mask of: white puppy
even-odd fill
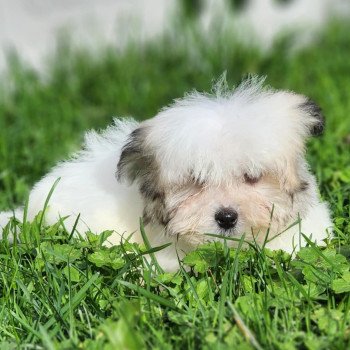
[[[61,163],[33,187],[29,197],[28,219],[32,220],[43,207],[49,192],[56,180],[60,179],[52,195],[45,217],[46,224],[56,223],[59,218],[65,218],[65,226],[71,229],[80,214],[77,230],[82,235],[88,230],[99,233],[105,230],[114,230],[111,244],[118,244],[123,236],[133,233],[132,241],[143,242],[139,230],[139,217],[143,218],[149,240],[153,246],[171,242],[175,243],[158,254],[161,265],[167,270],[174,270],[178,265],[177,253],[181,255],[209,238],[205,232],[239,239],[244,233],[246,240],[264,243],[268,231],[267,247],[274,249],[283,249],[290,252],[305,244],[301,232],[320,244],[331,227],[330,215],[326,204],[319,200],[315,178],[310,172],[304,157],[306,140],[309,136],[322,134],[324,121],[320,108],[306,97],[288,91],[276,91],[263,87],[263,79],[252,78],[247,80],[234,90],[229,92],[224,83],[218,84],[213,94],[191,93],[163,110],[152,119],[140,123],[129,119],[116,119],[114,124],[101,134],[92,131],[86,134],[84,149],[67,162]],[[2,213],[0,222],[4,227],[12,213]],[[14,212],[21,219],[21,209]]]

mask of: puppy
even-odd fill
[[[254,241],[273,249],[281,249],[291,252],[306,244],[301,234],[307,235],[313,241],[321,245],[331,227],[330,214],[326,203],[320,201],[315,178],[310,172],[305,157],[305,142],[311,136],[321,135],[324,128],[324,119],[318,106],[306,97],[287,91],[277,91],[263,86],[263,79],[250,78],[233,90],[229,90],[223,82],[217,85],[212,94],[191,93],[162,110],[152,119],[139,123],[131,119],[115,119],[114,124],[101,133],[91,131],[86,134],[84,148],[70,160],[59,164],[35,185],[29,196],[28,219],[32,220],[42,208],[55,180],[60,179],[52,194],[45,215],[46,224],[54,224],[62,217],[66,228],[71,229],[80,215],[76,230],[82,235],[89,230],[99,233],[105,230],[114,230],[109,243],[117,244],[132,233],[131,241],[143,242],[139,231],[139,217],[143,218],[148,237],[153,247],[169,242],[174,244],[158,253],[159,263],[168,271],[178,268],[178,257],[211,238],[205,233],[210,233],[238,239],[245,233],[245,240]],[[13,213],[1,213],[0,224],[5,225]],[[19,220],[24,215],[19,208],[15,213]]]

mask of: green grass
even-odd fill
[[[350,223],[350,59],[350,25],[333,24],[314,45],[292,56],[288,53],[289,39],[279,42],[271,53],[261,55],[258,50],[241,47],[228,34],[204,39],[194,33],[191,37],[178,33],[141,47],[130,47],[122,53],[107,47],[97,55],[73,49],[62,41],[42,78],[33,70],[25,67],[15,55],[10,55],[8,72],[2,80],[0,103],[0,209],[8,208],[24,201],[32,185],[53,165],[79,147],[84,129],[105,127],[114,116],[132,115],[141,119],[153,116],[159,108],[192,89],[209,90],[213,80],[225,71],[230,84],[236,84],[248,73],[268,75],[267,82],[274,87],[294,90],[308,95],[321,105],[327,118],[327,129],[324,137],[310,141],[308,156],[312,169],[316,173],[323,198],[329,201],[333,213],[336,237],[323,251],[312,245],[302,250],[295,260],[280,252],[261,251],[257,246],[248,250],[228,249],[226,245],[208,244],[187,256],[180,271],[174,275],[162,272],[143,258],[149,247],[127,243],[108,249],[101,246],[109,232],[98,235],[89,234],[88,240],[79,239],[64,230],[61,223],[51,227],[42,227],[40,215],[34,223],[22,225],[14,222],[4,231],[13,230],[21,239],[11,247],[4,238],[0,243],[0,349],[139,349],[143,348],[162,349],[350,349]]]

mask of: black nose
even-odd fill
[[[232,228],[236,225],[238,218],[238,214],[234,209],[230,208],[221,208],[221,209],[217,211],[215,215],[215,219],[219,226],[224,229],[228,230]]]

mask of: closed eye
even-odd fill
[[[262,177],[262,175],[261,174],[257,176],[253,176],[246,173],[245,175],[244,173],[244,179],[245,183],[250,184],[248,185],[253,185],[259,182]]]

